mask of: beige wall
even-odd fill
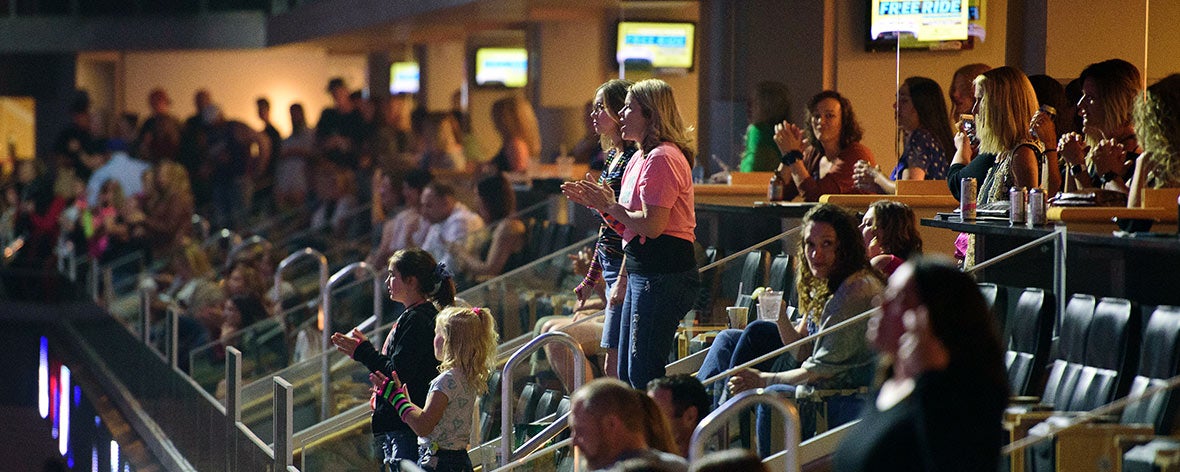
[[[899,63],[895,52],[866,52],[864,48],[866,33],[864,2],[837,2],[837,47],[836,76],[837,90],[850,100],[865,131],[863,143],[870,148],[882,169],[890,170],[896,165],[898,154],[895,144],[896,128],[893,109],[898,77],[902,80],[910,76],[924,76],[938,81],[946,93],[954,71],[964,64],[981,62],[995,66],[1004,64],[1007,21],[1007,0],[989,0],[984,14],[986,41],[976,41],[974,49],[959,51],[932,51],[902,50]]]
[[[1113,58],[1127,60],[1142,69],[1144,65],[1145,2],[1141,1],[1112,2],[1108,0],[1049,0],[1046,5],[1046,75],[1063,78],[1075,78],[1087,64]],[[1152,15],[1157,15],[1156,7],[1175,10],[1175,6],[1165,7],[1166,2],[1153,2]]]
[[[124,109],[146,117],[149,113],[146,97],[152,88],[163,87],[173,99],[173,114],[183,120],[195,112],[192,96],[200,88],[209,90],[215,103],[221,107],[227,118],[240,120],[256,128],[261,128],[261,121],[256,117],[255,100],[264,95],[271,101],[272,121],[284,136],[290,132],[289,105],[296,102],[303,104],[311,125],[317,121],[321,110],[331,102],[325,88],[329,77],[344,76],[353,89],[365,87],[366,64],[364,55],[330,55],[324,49],[301,47],[284,47],[258,50],[210,51],[131,52],[123,55],[123,73]]]

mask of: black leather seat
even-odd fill
[[[1059,402],[1063,405],[1068,403],[1085,363],[1085,351],[1087,339],[1097,300],[1091,295],[1076,294],[1069,301],[1064,312],[1058,341],[1058,357],[1051,365],[1044,391],[1040,404],[1050,408],[1055,407]]]
[[[788,302],[794,299],[794,273],[791,267],[790,256],[786,254],[781,254],[774,257],[770,264],[767,286],[771,289],[783,292],[783,300]]]
[[[1041,368],[1045,365],[1053,321],[1054,305],[1053,297],[1040,289],[1028,288],[1022,293],[1006,327],[1006,334],[1008,348],[1005,357],[1011,391],[1015,395],[1034,395],[1039,383]]]
[[[741,289],[739,294],[743,299],[735,302],[735,306],[746,306],[753,314],[755,309],[754,302],[749,296],[757,287],[762,286],[766,278],[767,266],[769,254],[766,250],[754,250],[746,255],[739,280]],[[751,316],[756,318],[756,313]]]
[[[1148,389],[1165,385],[1168,379],[1180,374],[1180,307],[1172,306],[1159,306],[1152,314],[1145,329],[1137,371],[1129,390],[1129,396],[1139,395]],[[1169,434],[1173,431],[1177,401],[1173,392],[1168,391],[1142,401],[1132,403],[1121,413],[1120,424],[1152,424],[1157,434]]]

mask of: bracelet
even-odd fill
[[[1084,169],[1082,165],[1078,164],[1074,164],[1069,167],[1070,174],[1071,173],[1075,175],[1081,175],[1084,171]]]
[[[780,161],[784,166],[790,166],[799,159],[803,158],[803,153],[798,150],[793,150],[786,153],[781,156]]]

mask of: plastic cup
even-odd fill
[[[726,308],[730,328],[737,329],[743,329],[746,327],[748,319],[748,307],[732,306]]]
[[[758,309],[759,319],[769,321],[777,321],[778,315],[783,295],[782,291],[766,290],[759,295],[758,304]]]

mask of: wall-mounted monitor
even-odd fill
[[[528,67],[528,54],[526,48],[492,47],[483,47],[477,49],[475,53],[475,82],[477,86],[518,88],[527,85]]]
[[[394,95],[405,93],[413,94],[418,92],[420,87],[419,66],[417,62],[393,62],[390,67],[390,93]]]
[[[690,22],[621,21],[618,25],[616,48],[616,60],[621,66],[631,69],[692,69],[694,62],[695,24]]]
[[[889,51],[899,47],[905,49],[950,50],[973,49],[976,38],[981,41],[987,39],[984,27],[984,0],[869,0],[866,51]]]

